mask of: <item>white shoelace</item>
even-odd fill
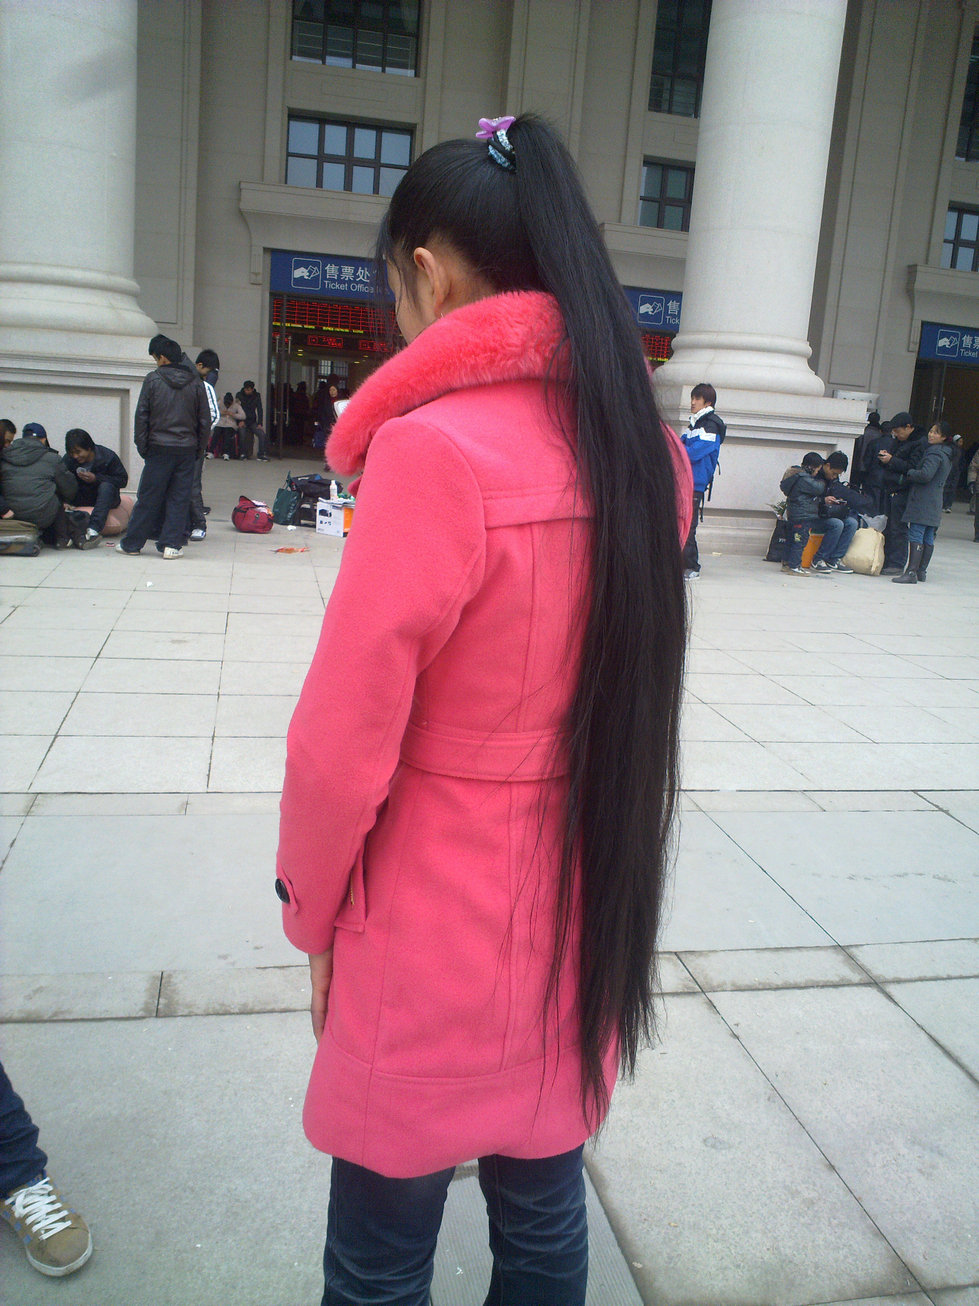
[[[34,1233],[45,1239],[71,1226],[71,1218],[63,1203],[54,1192],[49,1179],[45,1178],[37,1183],[22,1189],[14,1195],[11,1205],[16,1218],[26,1220]]]

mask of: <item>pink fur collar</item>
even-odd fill
[[[496,295],[461,307],[428,327],[406,348],[391,358],[359,387],[333,428],[326,450],[329,467],[346,476],[363,470],[367,449],[378,428],[389,418],[400,416],[451,391],[502,381],[544,377],[564,328],[555,300],[543,292],[524,291]]]

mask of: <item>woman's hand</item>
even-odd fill
[[[331,948],[320,954],[308,954],[311,983],[311,1002],[310,1009],[315,1040],[319,1042],[324,1029],[328,1004],[328,996],[333,974],[333,949]]]

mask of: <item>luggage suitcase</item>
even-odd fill
[[[0,519],[0,555],[34,557],[40,552],[41,546],[39,529],[36,525],[13,518]]]

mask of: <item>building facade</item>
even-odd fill
[[[780,470],[808,448],[847,448],[873,405],[886,417],[909,405],[920,422],[943,413],[971,443],[979,429],[979,0],[373,0],[0,0],[7,59],[42,50],[53,105],[4,95],[0,156],[0,378],[13,419],[87,426],[132,461],[131,401],[154,326],[193,350],[210,346],[220,354],[222,388],[256,380],[271,419],[284,425],[285,384],[313,389],[328,374],[354,385],[386,351],[384,323],[368,296],[369,256],[387,197],[411,159],[442,138],[474,135],[479,117],[532,109],[548,115],[568,140],[653,363],[666,414],[679,421],[690,384],[713,380],[730,433],[710,510],[737,530],[767,521]],[[43,217],[14,191],[42,187]],[[58,206],[59,167],[74,189]]]

